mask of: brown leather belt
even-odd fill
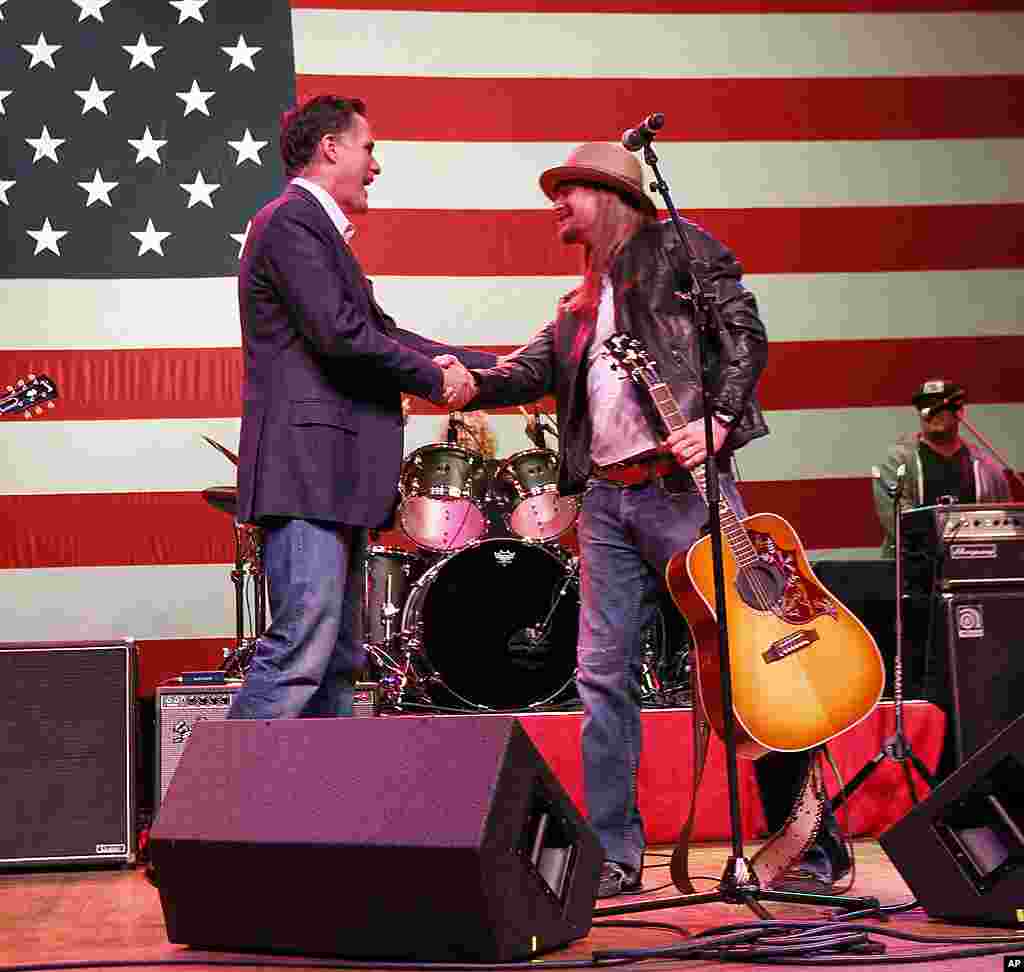
[[[597,478],[624,486],[634,486],[648,483],[675,472],[680,468],[671,456],[657,457],[636,461],[627,461],[601,467],[595,465],[592,469],[592,475]]]

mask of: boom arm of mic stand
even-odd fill
[[[968,428],[968,429],[1002,466],[1008,472],[1024,487],[1024,477],[1017,471],[1013,469],[1009,463],[994,447],[962,414],[959,421]]]

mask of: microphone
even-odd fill
[[[924,419],[929,419],[944,409],[949,408],[954,412],[963,405],[963,396],[959,393],[954,393],[932,406],[922,409],[920,413]]]
[[[542,424],[539,409],[535,409],[533,416],[524,408],[520,406],[520,411],[527,419],[527,423],[524,432],[536,448],[542,450],[546,450],[545,430]]]
[[[624,130],[621,141],[623,146],[630,151],[637,151],[651,142],[659,130],[664,126],[665,116],[659,111],[648,115],[638,127]]]

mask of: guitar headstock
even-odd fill
[[[614,361],[613,368],[617,370],[621,368],[629,378],[641,385],[648,386],[659,383],[660,379],[655,362],[651,359],[643,342],[633,335],[622,333],[615,333],[603,343]]]
[[[46,375],[29,374],[26,378],[19,380],[13,385],[7,385],[7,394],[0,398],[0,415],[23,413],[26,419],[42,414],[44,404],[48,408],[54,408],[53,400],[59,397],[56,383]]]

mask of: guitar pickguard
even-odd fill
[[[771,611],[782,620],[793,625],[806,624],[823,614],[837,619],[838,613],[835,604],[818,589],[812,585],[799,573],[796,556],[793,551],[780,548],[771,535],[747,529],[747,533],[759,560],[783,577],[783,588],[781,597],[775,599],[771,606]]]

